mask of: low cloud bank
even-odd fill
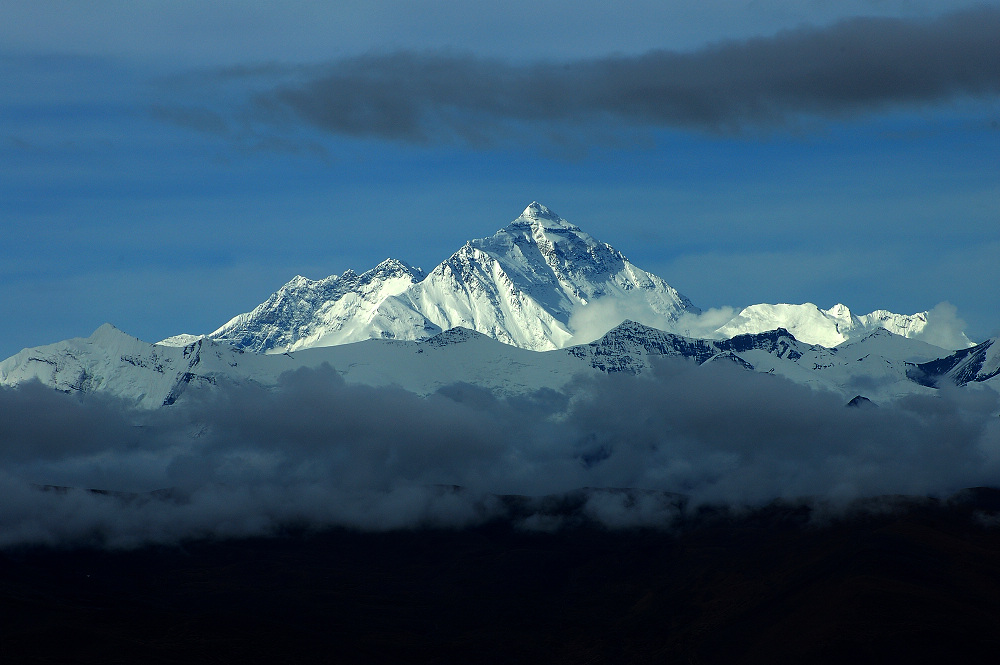
[[[152,412],[134,412],[109,399],[58,394],[36,384],[0,392],[0,545],[80,543],[126,546],[196,537],[266,534],[288,525],[311,527],[345,525],[368,529],[470,525],[495,517],[515,517],[524,528],[554,528],[560,520],[539,498],[521,500],[516,509],[501,495],[548,496],[589,488],[639,488],[639,492],[606,491],[581,495],[582,514],[609,526],[668,525],[681,508],[669,493],[684,494],[689,504],[760,505],[777,498],[811,497],[836,504],[883,494],[946,495],[965,487],[1000,484],[1000,402],[993,391],[956,389],[933,396],[912,396],[877,409],[849,409],[839,397],[720,364],[699,367],[682,361],[665,361],[647,376],[604,376],[575,382],[564,394],[551,391],[506,399],[465,383],[447,386],[426,399],[400,389],[347,385],[333,368],[303,369],[283,376],[280,387],[229,386],[188,396],[196,399]]]

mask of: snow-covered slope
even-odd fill
[[[423,396],[455,382],[471,383],[503,395],[527,393],[540,388],[560,388],[580,372],[589,373],[598,371],[576,357],[564,354],[541,354],[507,345],[470,330],[453,329],[421,341],[376,340],[276,354],[255,354],[205,337],[183,347],[148,344],[128,335],[107,323],[87,338],[77,338],[26,350],[0,363],[0,385],[15,387],[32,379],[63,392],[97,393],[115,396],[147,409],[176,403],[190,388],[249,382],[265,386],[276,386],[282,373],[302,368],[330,365],[348,382],[374,386],[395,385]]]
[[[532,202],[517,219],[491,237],[470,242],[433,270],[425,281],[410,289],[398,298],[442,328],[461,326],[477,330],[506,343],[534,350],[561,348],[571,341],[574,332],[570,326],[570,318],[579,308],[601,298],[622,298],[627,295],[662,319],[675,321],[683,312],[698,313],[697,308],[663,280],[632,265],[623,255],[608,244],[599,242],[537,202]]]
[[[739,335],[724,340],[692,339],[656,330],[631,321],[626,321],[593,343],[569,348],[567,352],[587,359],[596,370],[640,373],[648,370],[656,357],[673,356],[687,357],[700,364],[708,362],[729,362],[760,373],[775,374],[814,388],[837,392],[849,398],[860,393],[877,402],[890,401],[904,395],[929,391],[911,379],[907,373],[915,364],[937,358],[943,352],[940,348],[877,329],[865,337],[835,348],[801,342],[784,329]]]
[[[910,375],[919,367],[928,375],[941,349],[879,329],[863,338],[832,349],[800,342],[786,330],[739,335],[727,340],[707,340],[682,337],[627,320],[594,342],[546,352],[536,352],[504,344],[481,333],[462,328],[452,329],[421,341],[375,340],[275,354],[255,354],[204,337],[182,348],[148,344],[105,324],[87,339],[75,339],[26,350],[0,363],[0,385],[15,386],[33,379],[65,392],[102,393],[116,396],[150,409],[181,400],[191,388],[251,382],[262,386],[276,386],[282,373],[304,367],[332,366],[347,382],[375,386],[395,385],[424,396],[453,383],[473,384],[502,395],[524,394],[545,388],[560,390],[581,375],[621,372],[639,374],[649,371],[661,357],[685,358],[699,364],[719,362],[731,363],[746,370],[783,376],[793,381],[844,395],[845,401],[860,393],[879,403],[907,394],[934,391],[933,383]],[[940,374],[951,373],[955,367],[975,364],[974,382],[996,376],[1000,361],[985,343],[954,361],[941,360]]]
[[[170,396],[179,386],[186,386],[192,381],[213,380],[202,374],[196,378],[192,369],[202,363],[201,352],[203,346],[215,344],[210,341],[198,341],[188,347],[169,347],[152,345],[125,334],[110,324],[104,324],[88,338],[76,338],[44,346],[26,349],[0,363],[0,385],[15,386],[33,379],[62,392],[103,393],[123,398],[143,407],[155,407],[171,401]],[[240,353],[227,346],[218,345],[220,354],[231,356]]]
[[[599,241],[535,201],[517,219],[490,237],[471,241],[427,274],[391,258],[361,276],[351,272],[317,281],[296,277],[252,311],[238,316],[207,336],[246,350],[271,353],[341,344],[368,339],[419,340],[454,327],[466,327],[511,345],[534,350],[562,348],[572,341],[571,316],[582,307],[600,298],[628,298],[633,307],[646,308],[656,320],[675,321],[682,314],[700,311],[662,279],[633,266],[617,249]],[[177,336],[160,344],[189,344],[192,336]]]
[[[924,385],[933,386],[952,384],[961,386],[971,383],[986,383],[1000,388],[1000,346],[997,342],[998,338],[992,338],[967,349],[963,349],[943,358],[917,364],[909,372],[910,378]]]
[[[716,331],[717,336],[728,338],[738,334],[755,333],[782,328],[792,333],[798,340],[832,348],[852,339],[863,337],[878,329],[883,329],[904,337],[921,338],[927,326],[929,312],[921,312],[911,315],[897,314],[880,309],[862,316],[853,315],[844,304],[837,304],[825,311],[812,303],[798,304],[758,304],[745,308],[735,317]],[[971,346],[972,342],[961,333],[958,341],[965,347]]]
[[[638,268],[612,246],[599,241],[539,203],[532,202],[519,217],[492,236],[470,241],[428,273],[393,258],[360,275],[351,271],[314,281],[297,275],[254,310],[237,316],[206,336],[255,353],[277,353],[377,339],[420,340],[455,327],[466,327],[513,346],[534,350],[548,350],[595,338],[627,316],[676,333],[690,329],[691,317],[701,311],[661,278]],[[784,328],[800,341],[832,348],[882,328],[907,338],[950,339],[954,349],[973,345],[957,330],[944,337],[927,335],[929,311],[903,316],[882,309],[857,317],[842,303],[826,310],[809,303],[749,306],[711,335],[723,338]],[[205,336],[179,335],[159,342],[166,346],[187,346]]]
[[[371,270],[359,275],[351,270],[316,281],[297,275],[263,303],[250,312],[235,317],[207,336],[243,349],[259,353],[284,351],[315,346],[327,346],[352,342],[375,337],[406,337],[413,327],[387,325],[384,317],[373,324],[373,314],[387,298],[398,294],[425,277],[422,271],[395,259],[387,259]],[[428,330],[431,335],[440,329]]]

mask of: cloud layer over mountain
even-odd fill
[[[60,394],[35,384],[0,391],[0,501],[0,544],[86,542],[122,546],[195,537],[269,533],[283,525],[348,525],[371,529],[433,525],[458,526],[508,514],[497,494],[548,495],[583,488],[633,488],[686,494],[693,503],[758,504],[777,498],[811,497],[841,506],[855,498],[895,493],[941,495],[966,487],[1000,483],[1000,405],[994,392],[965,389],[943,390],[935,397],[910,397],[883,408],[847,408],[839,397],[718,364],[700,367],[683,362],[664,362],[652,376],[610,375],[579,381],[565,394],[545,390],[527,397],[503,399],[472,385],[454,384],[424,399],[401,389],[348,385],[329,367],[286,374],[277,390],[231,385],[170,408],[136,413],[113,401]],[[660,495],[596,493],[586,503],[583,513],[610,526],[668,525],[679,509]],[[560,518],[540,512],[519,518],[527,528],[556,527]],[[110,490],[112,494],[42,489],[39,485]]]
[[[351,57],[320,65],[240,67],[204,77],[202,83],[259,80],[245,120],[272,126],[308,126],[332,133],[420,143],[452,139],[473,145],[490,143],[525,125],[567,128],[604,119],[634,127],[674,127],[725,133],[793,125],[804,117],[839,118],[867,114],[902,105],[934,104],[1000,93],[1000,9],[983,7],[928,19],[869,17],[848,19],[827,27],[784,30],[773,36],[717,43],[691,52],[652,50],[640,55],[624,55],[567,61],[538,61],[527,64],[455,53],[406,51]],[[232,113],[201,109],[157,108],[159,116],[192,127],[223,132]]]

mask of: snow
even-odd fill
[[[910,315],[897,314],[883,310],[876,310],[866,315],[854,316],[846,305],[838,303],[826,311],[809,302],[800,305],[790,304],[757,304],[745,308],[733,319],[716,330],[716,337],[731,337],[738,334],[761,332],[781,327],[788,330],[799,340],[832,348],[853,339],[857,339],[881,328],[906,338],[920,338],[926,329],[928,312],[920,312]],[[971,342],[963,334],[961,338],[963,346],[970,346]]]
[[[379,339],[281,354],[252,354],[205,337],[185,347],[147,344],[107,324],[88,336],[26,350],[0,363],[0,384],[11,386],[34,380],[66,392],[103,393],[117,396],[147,409],[182,401],[191,389],[210,389],[220,383],[274,386],[285,371],[329,364],[348,382],[374,386],[396,386],[425,396],[456,382],[469,383],[503,395],[527,394],[544,388],[562,390],[580,375],[620,372],[639,374],[649,371],[661,357],[685,358],[702,365],[722,358],[760,374],[774,374],[813,388],[838,393],[846,401],[859,394],[881,404],[909,394],[934,392],[934,388],[909,376],[916,360],[933,357],[935,347],[882,330],[854,342],[833,349],[798,341],[785,330],[742,335],[726,340],[692,339],[627,320],[593,343],[541,352],[518,348],[469,329],[455,328],[419,341]],[[948,375],[994,387],[1000,365],[1000,346],[989,343],[930,364]]]
[[[179,334],[167,338],[156,343],[158,345],[180,347],[187,346],[197,341],[206,337],[205,335]]]
[[[470,241],[427,274],[392,258],[360,276],[351,271],[316,282],[297,275],[253,311],[236,316],[208,336],[254,352],[275,353],[375,339],[419,340],[456,326],[467,327],[514,346],[535,350],[559,349],[576,340],[570,322],[574,311],[596,299],[638,293],[643,307],[659,320],[674,321],[683,313],[697,313],[698,309],[663,280],[634,266],[618,250],[600,242],[537,202],[531,203],[520,216],[492,236]]]
[[[428,273],[391,258],[360,275],[350,270],[316,281],[297,275],[253,311],[238,315],[207,336],[258,353],[276,353],[376,339],[421,340],[456,326],[468,327],[507,344],[531,350],[552,350],[595,339],[628,317],[670,332],[684,332],[700,310],[661,278],[637,267],[613,247],[596,239],[535,200],[519,216],[492,236],[471,240]],[[752,304],[710,335],[719,338],[785,328],[799,340],[832,348],[881,328],[909,338],[925,337],[928,311],[907,316],[879,310],[857,317],[841,302],[826,310],[809,304]],[[959,333],[948,335],[926,335],[929,342],[950,338],[967,347],[972,343]],[[186,345],[198,337],[185,335],[160,342],[166,345]]]
[[[209,388],[221,381],[275,385],[282,371],[330,364],[348,381],[376,386],[397,385],[423,396],[458,380],[510,395],[546,388],[560,389],[581,373],[649,371],[659,357],[682,357],[701,363],[725,360],[756,372],[775,375],[851,398],[860,393],[878,403],[914,393],[933,392],[938,381],[1000,385],[1000,345],[991,341],[955,353],[921,340],[930,321],[950,334],[926,339],[967,339],[955,332],[956,318],[940,305],[931,312],[903,315],[881,310],[857,317],[841,302],[824,311],[814,304],[758,304],[746,308],[704,340],[673,334],[701,311],[664,280],[631,264],[622,253],[599,241],[535,201],[519,217],[489,237],[471,240],[428,273],[391,257],[361,275],[351,270],[316,281],[297,275],[252,311],[240,314],[209,335],[177,335],[150,345],[106,324],[90,335],[24,351],[0,363],[0,385],[15,386],[33,379],[64,392],[106,392],[150,409],[174,403],[193,387]]]

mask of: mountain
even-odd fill
[[[877,310],[865,315],[855,316],[846,305],[838,304],[824,311],[812,303],[798,304],[757,304],[746,308],[716,331],[716,335],[727,338],[738,334],[755,333],[782,328],[789,330],[798,340],[833,348],[851,339],[856,339],[879,329],[884,329],[901,336],[919,338],[923,336],[927,328],[929,312],[921,312],[911,315],[896,314],[885,310]],[[966,347],[972,346],[972,342],[962,333],[958,333],[956,343]]]
[[[297,275],[255,309],[235,317],[207,336],[239,348],[258,353],[292,350],[314,346],[331,346],[375,337],[412,339],[413,325],[430,334],[440,332],[440,328],[426,327],[423,320],[407,320],[401,326],[390,318],[375,314],[387,299],[399,294],[426,277],[421,270],[396,259],[387,259],[374,268],[359,275],[351,270],[316,281]]]
[[[1000,358],[1000,344],[997,344],[997,338],[992,338],[970,348],[960,350],[948,356],[928,362],[915,364],[907,374],[911,379],[923,385],[933,387],[951,384],[962,386],[972,383],[982,383],[987,382],[1000,388]]]
[[[699,309],[662,279],[637,267],[609,244],[600,242],[538,202],[531,203],[518,218],[491,236],[470,241],[428,273],[391,257],[362,275],[351,270],[316,281],[297,275],[252,311],[235,316],[206,337],[255,353],[277,353],[377,339],[420,340],[455,327],[466,327],[513,346],[539,351],[560,348],[596,338],[627,317],[655,325],[659,329],[685,334]],[[708,336],[723,339],[784,328],[800,341],[832,348],[882,328],[907,338],[928,338],[928,311],[905,316],[880,309],[858,317],[841,303],[827,310],[809,304],[760,304],[749,306]],[[166,346],[185,346],[207,335],[178,335],[159,342]],[[954,332],[949,349],[973,346],[963,333]],[[940,334],[931,341],[942,344]]]
[[[508,396],[545,388],[559,390],[581,373],[648,372],[663,357],[680,357],[699,363],[727,362],[757,372],[780,375],[806,385],[879,401],[933,389],[940,383],[985,383],[1000,373],[1000,359],[991,341],[953,353],[919,339],[928,326],[928,313],[899,315],[881,310],[857,317],[843,304],[824,311],[813,305],[753,305],[703,340],[674,334],[699,316],[699,309],[662,279],[636,267],[610,245],[602,243],[535,201],[518,218],[489,237],[470,241],[429,273],[392,258],[361,274],[349,271],[314,281],[298,275],[252,311],[237,316],[209,335],[178,335],[154,345],[135,339],[107,324],[90,336],[26,350],[0,363],[0,385],[15,385],[35,379],[63,392],[109,393],[148,408],[172,404],[193,386],[211,386],[223,382],[276,386],[283,371],[329,364],[348,382],[377,386],[395,385],[423,395],[460,381]],[[656,328],[621,317],[622,312],[657,322]]]
[[[254,354],[210,338],[197,339],[184,347],[150,344],[130,336],[107,323],[87,338],[78,338],[24,350],[0,363],[0,385],[14,386],[34,380],[65,393],[106,393],[148,409],[173,404],[192,388],[209,388],[221,384],[277,385],[282,374],[300,368],[330,365],[350,383],[378,386],[395,385],[423,396],[454,382],[471,383],[501,394],[523,394],[543,387],[560,388],[580,372],[592,371],[587,363],[564,353],[542,354],[500,343],[482,334],[458,327],[421,341],[375,340],[275,354]]]
[[[785,330],[739,335],[727,340],[692,339],[659,330],[627,320],[594,342],[543,352],[518,348],[469,329],[454,328],[423,340],[375,340],[275,354],[255,354],[209,338],[198,339],[183,347],[148,344],[106,324],[89,336],[25,350],[0,363],[0,385],[15,386],[34,379],[63,392],[110,394],[145,408],[169,406],[192,390],[226,384],[278,385],[282,374],[299,368],[329,365],[349,383],[377,386],[394,385],[423,396],[455,383],[471,384],[504,396],[527,394],[541,389],[562,390],[580,376],[608,373],[641,374],[652,370],[661,358],[682,358],[700,365],[724,361],[753,372],[779,375],[795,382],[839,393],[849,400],[864,385],[867,397],[879,402],[918,392],[933,392],[934,386],[911,375],[915,369],[930,366],[943,354],[939,348],[880,329],[863,338],[833,349],[801,342]],[[984,363],[976,367],[995,370],[996,357],[984,355]]]
[[[537,202],[531,203],[518,218],[492,236],[470,241],[427,274],[393,258],[358,276],[352,270],[316,281],[297,276],[255,309],[235,317],[207,336],[257,354],[336,345],[368,339],[419,340],[454,327],[466,327],[513,346],[537,351],[561,348],[575,340],[571,317],[587,305],[604,298],[626,300],[655,320],[670,323],[684,314],[700,313],[691,302],[660,278],[638,268],[612,246],[599,241]],[[180,336],[160,342],[166,345],[186,345],[197,337]]]
[[[801,342],[785,329],[739,335],[723,340],[688,338],[653,329],[631,321],[626,321],[595,342],[569,348],[566,352],[586,359],[593,368],[607,372],[641,373],[650,370],[658,357],[683,357],[701,364],[713,362],[728,362],[759,373],[779,375],[797,383],[840,393],[849,398],[856,396],[858,387],[863,385],[868,397],[878,401],[889,401],[908,394],[927,392],[907,374],[919,363],[935,359],[943,353],[940,348],[878,329],[866,336],[835,348]]]

